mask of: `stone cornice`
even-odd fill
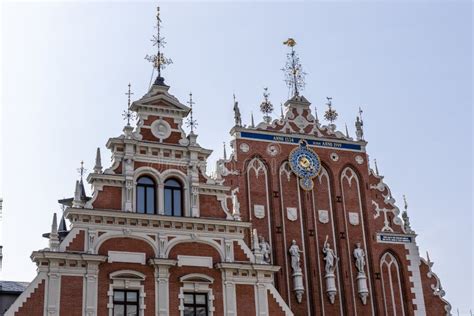
[[[99,263],[107,261],[107,256],[91,254],[83,253],[59,252],[55,252],[47,250],[41,250],[39,251],[34,251],[31,256],[32,261],[37,262],[45,260],[50,261],[67,261],[86,262],[90,262]]]

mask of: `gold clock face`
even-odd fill
[[[311,163],[307,157],[303,156],[302,156],[299,161],[300,166],[305,169],[309,169],[311,165]]]

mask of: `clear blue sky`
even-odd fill
[[[200,145],[214,150],[213,161],[222,154],[222,142],[230,139],[228,132],[233,123],[232,94],[236,94],[247,124],[252,110],[258,119],[263,87],[269,87],[271,101],[276,105],[286,100],[287,92],[280,69],[284,66],[286,49],[281,42],[290,36],[298,41],[297,49],[307,75],[307,85],[303,93],[323,113],[325,96],[332,96],[334,106],[339,113],[338,126],[342,131],[346,122],[354,135],[354,121],[359,105],[364,109],[365,132],[370,156],[377,159],[379,167],[401,208],[402,193],[407,195],[412,226],[419,235],[417,239],[422,255],[428,249],[453,308],[465,313],[473,306],[472,161],[472,4],[468,2],[347,2],[214,3],[210,2],[162,3],[163,32],[168,43],[165,52],[175,63],[163,72],[173,94],[184,103],[190,90],[194,95]],[[4,270],[0,278],[27,281],[35,275],[35,266],[29,260],[30,251],[48,246],[41,234],[49,230],[53,211],[60,211],[56,199],[72,196],[80,159],[91,171],[96,147],[101,146],[103,161],[107,165],[109,155],[104,146],[108,138],[119,135],[124,123],[120,116],[126,105],[125,94],[129,81],[137,99],[147,91],[152,68],[143,56],[154,52],[150,40],[153,30],[156,3],[99,2],[77,3],[3,3],[2,7],[2,39],[1,102],[2,162],[0,195],[5,199],[1,233],[4,246]]]

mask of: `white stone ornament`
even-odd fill
[[[293,207],[287,207],[287,216],[288,220],[292,221],[296,221],[298,218],[297,212],[297,208]]]
[[[369,293],[367,285],[367,278],[365,272],[365,252],[361,247],[361,243],[357,242],[354,249],[353,254],[355,260],[355,264],[358,272],[356,279],[358,288],[358,293],[361,300],[364,305],[366,305]]]
[[[171,133],[171,128],[168,122],[165,121],[161,119],[159,119],[154,121],[151,125],[151,131],[153,135],[161,141],[169,137]]]
[[[255,217],[261,219],[265,217],[265,207],[263,205],[259,205],[255,204],[254,207],[254,213]]]
[[[330,245],[328,241],[328,235],[326,235],[325,242],[322,251],[324,255],[325,267],[325,271],[326,289],[326,293],[331,303],[334,304],[337,291],[335,279],[336,278],[335,274],[335,270],[337,263],[339,259],[336,254],[334,250],[330,248]]]
[[[364,163],[364,160],[362,156],[358,155],[355,157],[355,161],[360,165]]]
[[[349,223],[354,226],[360,225],[359,224],[359,214],[355,212],[349,212],[348,215],[349,219]]]
[[[267,146],[267,153],[271,156],[275,156],[279,154],[280,153],[280,149],[278,144],[271,144]]]
[[[239,145],[241,151],[245,153],[247,153],[249,150],[249,145],[246,143],[241,143],[240,146]]]
[[[299,248],[295,240],[292,240],[292,244],[288,250],[290,254],[291,258],[291,266],[293,271],[292,275],[293,279],[293,289],[295,293],[298,303],[302,303],[303,293],[304,295],[303,275],[302,270],[300,264],[300,253],[304,253]]]
[[[335,162],[339,160],[339,155],[337,153],[333,152],[330,156],[331,160]]]
[[[329,212],[326,210],[319,210],[318,213],[318,218],[321,223],[326,224],[329,222]]]

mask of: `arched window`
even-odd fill
[[[151,177],[143,176],[138,179],[137,183],[136,192],[136,207],[137,213],[148,214],[155,214],[155,209],[156,189],[155,183]]]
[[[164,214],[174,216],[183,216],[182,208],[183,209],[182,205],[182,201],[183,191],[181,183],[172,178],[165,181],[164,192]]]

